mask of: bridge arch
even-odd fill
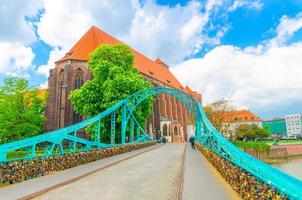
[[[189,95],[179,90],[166,87],[156,87],[143,90],[133,94],[125,99],[120,101],[113,106],[93,117],[73,125],[47,133],[21,140],[1,145],[0,146],[0,162],[4,162],[8,161],[7,154],[12,151],[24,148],[31,149],[31,153],[23,159],[28,159],[36,157],[35,152],[35,148],[37,144],[46,142],[52,145],[47,150],[43,156],[48,156],[53,155],[53,150],[57,145],[61,153],[68,153],[76,151],[75,145],[79,143],[86,146],[80,151],[85,151],[94,148],[104,148],[117,145],[113,142],[106,144],[100,142],[101,126],[101,120],[108,115],[111,119],[111,136],[114,136],[115,131],[116,110],[121,109],[122,120],[121,125],[122,144],[126,143],[125,139],[127,127],[127,124],[130,124],[130,143],[135,143],[149,141],[152,139],[140,126],[133,113],[136,107],[143,101],[151,96],[161,93],[166,93],[175,97],[181,101],[191,112],[195,119],[196,127],[195,136],[197,142],[253,175],[265,183],[270,182],[271,185],[291,198],[299,200],[302,195],[302,181],[291,176],[252,157],[239,149],[221,135],[208,119],[205,114],[201,104]],[[94,125],[95,136],[93,141],[88,140],[77,137],[76,132],[89,125]],[[69,152],[63,152],[62,144],[63,140],[68,140],[73,144]],[[134,126],[136,126],[136,138],[134,141]]]

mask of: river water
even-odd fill
[[[277,163],[276,163],[272,165],[287,173],[293,176],[302,180],[302,156],[300,156],[298,157],[290,158],[289,157],[287,162]]]

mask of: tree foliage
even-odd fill
[[[266,128],[260,128],[256,125],[254,124],[248,125],[250,124],[243,124],[239,125],[236,131],[236,139],[241,140],[249,140],[262,139],[270,136],[271,134],[271,132]]]
[[[38,89],[34,87],[30,87],[27,80],[23,78],[13,77],[7,77],[4,81],[4,85],[0,87],[0,144],[5,143],[33,136],[42,133],[45,119],[44,114],[46,96],[42,97],[39,96]]]
[[[224,132],[224,127],[228,127],[228,125],[225,121],[226,113],[228,113],[230,114],[226,117],[231,117],[230,115],[232,111],[235,111],[235,107],[232,101],[228,100],[218,100],[208,105],[203,108],[208,118],[212,123],[217,130],[221,132]]]
[[[82,87],[71,92],[69,98],[73,105],[75,112],[82,115],[86,115],[87,117],[91,117],[101,112],[114,105],[119,101],[140,90],[152,87],[151,83],[145,80],[144,78],[134,66],[134,56],[131,51],[130,48],[122,44],[115,45],[101,45],[92,53],[88,62],[88,66],[93,76],[92,80],[86,82]],[[135,111],[135,115],[138,121],[143,128],[151,112],[153,102],[153,98],[149,98],[142,103]],[[104,140],[109,141],[109,123],[103,127],[106,132]],[[121,118],[119,114],[117,120],[118,121],[117,130],[119,129]]]

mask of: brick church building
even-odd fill
[[[46,111],[46,119],[47,117],[46,128],[49,131],[67,126],[78,122],[86,118],[81,116],[73,112],[71,101],[68,100],[68,96],[72,90],[77,89],[87,81],[92,78],[87,66],[87,62],[90,54],[101,44],[115,44],[121,42],[93,25],[81,38],[61,59],[55,62],[55,68],[50,69],[48,80],[48,90],[49,94]],[[166,136],[170,142],[181,142],[186,140],[189,134],[194,134],[194,120],[188,109],[177,99],[167,94],[159,94],[156,98],[153,108],[153,113],[148,122],[145,129],[152,137],[157,138],[162,136]],[[169,71],[169,66],[164,63],[161,59],[152,60],[135,50],[131,49],[135,57],[135,65],[144,77],[155,85],[168,86],[181,90],[191,95],[192,97],[201,102],[201,95],[193,91],[188,87],[183,87],[173,74]]]

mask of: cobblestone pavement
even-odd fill
[[[185,144],[166,144],[161,147],[138,156],[113,166],[90,175],[79,180],[50,191],[36,198],[36,199],[51,200],[55,199],[57,200],[70,199],[74,200],[79,199],[87,199],[91,200],[96,199],[104,199],[108,200],[113,199],[150,199],[154,200],[167,199],[179,199],[179,194],[183,164],[183,159]]]
[[[200,152],[192,150],[189,145],[183,144],[167,144],[155,149],[92,174],[78,180],[45,193],[34,199],[47,200],[68,200],[87,199],[91,200],[98,199],[113,200],[125,199],[134,200],[138,199],[155,200],[177,199],[190,200],[219,200],[240,199],[238,195],[233,191],[231,187],[221,176],[215,169],[203,156]]]

